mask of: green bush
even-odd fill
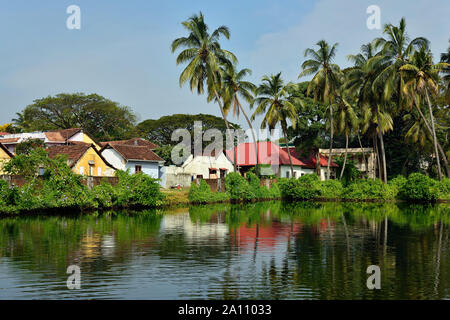
[[[342,184],[339,180],[335,180],[331,179],[332,180],[321,181],[320,185],[321,189],[321,197],[326,198],[331,198],[336,199],[341,198],[342,194],[343,194],[344,188]]]
[[[116,205],[121,206],[138,205],[142,206],[155,207],[162,204],[164,197],[160,190],[158,179],[155,179],[143,173],[133,174],[130,175],[128,171],[117,171],[116,174],[119,180],[116,189]]]
[[[439,183],[439,199],[441,199],[450,200],[450,179],[445,177]]]
[[[250,186],[249,182],[242,176],[236,172],[232,172],[227,174],[225,178],[225,183],[226,189],[230,196],[231,200],[250,200],[256,198],[256,195]],[[254,183],[254,181],[251,182]],[[259,184],[259,179],[258,182]]]
[[[299,179],[292,178],[290,179],[284,178],[280,179],[279,184],[281,195],[284,199],[291,200],[305,200],[320,197],[321,195],[321,186],[319,178],[316,174],[309,174],[301,176]]]
[[[394,199],[396,193],[395,188],[387,184],[385,184],[381,181],[377,179],[375,180],[367,179],[369,180],[362,179],[348,185],[344,190],[342,197],[346,199],[354,199],[377,200],[387,200]]]
[[[429,177],[419,173],[411,173],[408,178],[399,191],[399,196],[403,199],[413,201],[434,201],[438,199],[442,191],[446,192],[445,191],[446,187],[445,186],[446,183],[436,181]]]
[[[200,180],[200,187],[194,182],[191,183],[191,186],[189,191],[188,198],[190,202],[200,204],[204,204],[214,202],[222,202],[227,201],[230,199],[228,194],[223,192],[212,192],[208,184],[204,180]]]

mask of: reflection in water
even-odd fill
[[[199,206],[171,211],[114,212],[66,217],[17,217],[0,219],[0,298],[52,298],[59,299],[82,298],[170,299],[183,298],[232,299],[450,299],[450,257],[448,245],[450,215],[448,203],[434,206],[358,203],[313,203],[283,204],[279,201],[244,205],[223,205]],[[68,290],[66,268],[73,263],[81,267],[81,290]],[[367,267],[374,264],[381,267],[381,290],[367,290]]]

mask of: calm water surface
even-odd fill
[[[0,299],[259,299],[450,299],[450,259],[449,240],[450,206],[446,204],[432,206],[384,204],[314,203],[285,204],[272,202],[247,205],[219,205],[185,208],[166,211],[115,212],[64,217],[20,217],[0,219]],[[379,265],[381,270],[381,290],[369,290],[366,285],[367,275],[366,270],[369,265]],[[67,277],[66,270],[69,265],[78,265],[81,269],[81,290],[69,290],[66,285]]]

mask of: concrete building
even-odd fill
[[[350,160],[354,162],[356,168],[362,173],[368,172],[368,178],[376,178],[377,162],[376,155],[372,148],[348,148],[347,161]],[[332,149],[332,153],[333,157],[337,156],[342,157],[345,155],[345,148],[339,148],[335,149]],[[319,149],[319,153],[328,157],[329,153],[329,149]]]
[[[141,172],[156,179],[160,179],[160,171],[165,161],[157,155],[147,146],[137,144],[133,145],[113,143],[103,143],[104,145],[100,152],[104,158],[116,168],[123,171],[129,170],[130,173],[139,173]]]

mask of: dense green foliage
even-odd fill
[[[9,186],[4,180],[0,180],[0,203],[2,212],[11,212],[16,213],[22,211],[58,208],[70,208],[81,209],[140,206],[149,207],[155,207],[161,205],[164,198],[157,180],[142,173],[134,175],[121,171],[117,171],[118,183],[115,187],[105,181],[91,190],[83,184],[83,177],[74,173],[67,165],[65,157],[58,157],[54,159],[49,159],[45,151],[41,149],[35,149],[28,155],[20,155],[11,160],[4,169],[11,174],[24,174],[27,182],[23,187]],[[36,175],[37,169],[40,165],[45,168],[45,173],[41,176]]]
[[[226,192],[212,192],[208,184],[203,180],[200,181],[200,187],[195,182],[191,184],[191,188],[189,192],[189,200],[193,203],[205,203],[218,202],[231,201],[235,202],[240,201],[245,201],[243,202],[265,199],[276,199],[280,197],[280,191],[276,182],[269,188],[260,185],[260,180],[254,173],[248,173],[246,178],[237,173],[231,172],[225,178],[225,184]]]
[[[360,200],[389,200],[400,199],[410,201],[425,201],[432,202],[441,199],[441,200],[450,199],[450,179],[444,179],[440,182],[418,173],[409,175],[408,179],[402,176],[397,177],[385,184],[379,180],[360,179],[350,183],[344,187],[339,180],[334,180],[320,181],[316,175],[305,175],[297,179],[280,179],[279,186],[283,199],[291,201],[317,199],[337,199]]]

